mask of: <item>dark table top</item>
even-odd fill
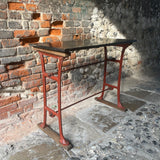
[[[66,41],[62,41],[51,43],[38,43],[33,45],[34,48],[38,50],[39,49],[47,50],[52,51],[67,53],[69,54],[71,51],[85,49],[93,48],[97,48],[105,46],[112,46],[125,45],[129,45],[136,41],[137,40],[125,39],[87,39],[85,40],[78,40]]]

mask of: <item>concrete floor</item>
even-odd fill
[[[0,159],[5,160],[75,160],[143,160],[160,160],[160,74],[155,74],[151,77],[144,75],[140,77],[128,78],[122,80],[121,91],[121,103],[129,109],[126,113],[109,107],[94,100],[94,98],[91,98],[72,107],[63,112],[64,115],[63,120],[63,124],[64,136],[72,142],[73,148],[69,151],[65,150],[57,145],[56,143],[39,129],[35,132],[32,133],[19,142],[8,145],[0,148],[1,150],[0,155]],[[116,92],[113,91],[105,94],[105,98],[110,100],[116,103],[116,97],[115,99]],[[49,124],[54,130],[58,131],[58,127],[56,122]]]

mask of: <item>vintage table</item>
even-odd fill
[[[104,103],[110,106],[118,109],[123,111],[127,110],[121,105],[120,98],[120,83],[121,77],[122,63],[125,50],[128,46],[132,44],[136,40],[122,39],[89,39],[87,40],[80,40],[66,41],[62,41],[54,43],[38,43],[33,45],[33,48],[38,51],[39,55],[40,55],[42,68],[43,82],[43,86],[44,108],[44,118],[42,123],[38,124],[39,128],[42,130],[62,146],[67,149],[69,149],[73,146],[69,143],[69,141],[65,139],[63,135],[62,124],[62,120],[61,111],[71,106],[71,105],[70,105],[62,109],[61,106],[61,75],[64,70],[62,70],[62,65],[65,58],[70,56],[72,51],[78,50],[94,48],[104,47],[104,74],[102,91],[94,94],[93,96],[97,94],[101,93],[101,96],[96,98],[95,99],[100,102]],[[50,78],[56,81],[58,85],[58,109],[59,110],[55,111],[47,106],[46,87],[46,77]],[[118,82],[117,86],[116,86],[106,83],[106,75],[107,61],[110,61],[119,63],[119,71]],[[47,73],[45,69],[44,58],[45,55],[48,56],[58,59],[58,74],[54,75],[56,74]],[[59,127],[59,134],[54,131],[46,124],[47,116],[47,110],[51,116],[52,114],[52,117],[56,116],[58,117]],[[114,104],[110,102],[103,99],[104,91],[108,89],[117,89],[117,104]],[[107,46],[115,46],[120,47],[122,48],[120,58],[118,60],[114,58],[110,59],[107,56]],[[71,104],[73,105],[86,99],[92,97],[90,96],[73,104]],[[106,85],[109,88],[105,89]],[[86,66],[85,64],[84,66],[80,66],[82,67]],[[75,69],[76,67],[72,68]]]

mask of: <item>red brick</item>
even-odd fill
[[[6,112],[11,111],[17,108],[17,104],[15,103],[13,104],[12,104],[2,107],[0,107],[0,114]]]
[[[50,32],[51,35],[61,35],[61,29],[51,29]]]
[[[50,20],[52,19],[52,15],[50,14],[43,14],[43,20],[51,21]]]
[[[22,77],[27,76],[31,74],[31,70],[29,69],[19,69],[15,70],[9,71],[9,76],[11,79],[14,78]]]
[[[22,3],[13,2],[9,2],[8,5],[9,10],[24,10],[24,4]]]
[[[0,82],[7,80],[8,80],[8,74],[6,73],[2,74],[0,74]]]
[[[51,26],[50,21],[41,21],[41,28],[50,28]]]
[[[9,104],[20,100],[22,98],[18,95],[14,96],[7,97],[0,99],[0,106],[8,105]]]
[[[33,104],[30,104],[24,107],[24,112],[25,112],[29,111],[33,109]]]
[[[69,20],[70,18],[70,14],[62,14],[62,20]]]
[[[80,13],[81,12],[81,8],[75,7],[77,8],[72,8],[72,12],[76,13]]]
[[[49,91],[50,89],[50,85],[46,85],[46,91]],[[43,92],[43,86],[40,86],[40,91]]]
[[[21,77],[21,81],[27,82],[28,81],[39,79],[40,79],[41,75],[39,74],[35,74],[33,75],[28,76],[24,77]]]
[[[76,59],[76,53],[71,53],[70,59]]]
[[[34,37],[36,33],[35,30],[15,30],[14,33],[14,37],[19,38],[32,37]]]
[[[33,87],[35,88],[31,88],[31,92],[38,92],[39,90],[39,88],[37,87]]]
[[[0,120],[8,118],[8,113],[6,112],[2,113],[0,113]]]
[[[56,21],[52,23],[52,27],[57,28],[62,28],[63,26],[63,21]]]
[[[37,5],[33,4],[26,4],[26,8],[27,10],[35,12],[37,8]]]
[[[22,100],[18,102],[18,106],[21,108],[29,105],[30,104],[32,104],[37,101],[37,97],[33,97],[33,98]]]
[[[62,83],[64,86],[69,84],[72,83],[71,79],[66,79],[68,80],[64,80]]]
[[[14,115],[15,114],[23,113],[23,111],[24,113],[23,108],[16,108],[15,110],[11,111],[10,112],[10,116]]]
[[[67,61],[63,61],[63,67],[70,66],[71,65],[71,61],[69,60]]]
[[[38,86],[42,85],[42,79],[37,79],[39,80],[35,80],[27,82],[23,82],[23,87],[26,89],[30,89],[34,87],[38,87]]]

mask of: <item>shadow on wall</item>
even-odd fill
[[[109,25],[106,30],[107,31],[102,30],[105,25],[106,19],[109,19],[109,23],[110,25],[114,25],[121,34],[126,38],[136,39],[138,41],[134,44],[133,44],[135,48],[138,52],[140,57],[140,59],[137,63],[141,64],[141,65],[143,69],[147,68],[152,70],[159,67],[160,59],[160,43],[159,45],[160,37],[160,19],[157,17],[160,17],[160,1],[158,0],[140,0],[142,1],[136,0],[121,0],[123,1],[115,0],[95,0],[95,5],[96,7],[93,12],[93,16],[91,17],[96,17],[97,15],[97,19],[92,20],[92,27],[95,33],[97,30],[98,34],[102,32],[104,36],[104,37],[108,37],[108,32],[110,32],[111,31]],[[113,31],[112,37],[117,38],[117,33]],[[99,20],[99,23],[95,22]]]

